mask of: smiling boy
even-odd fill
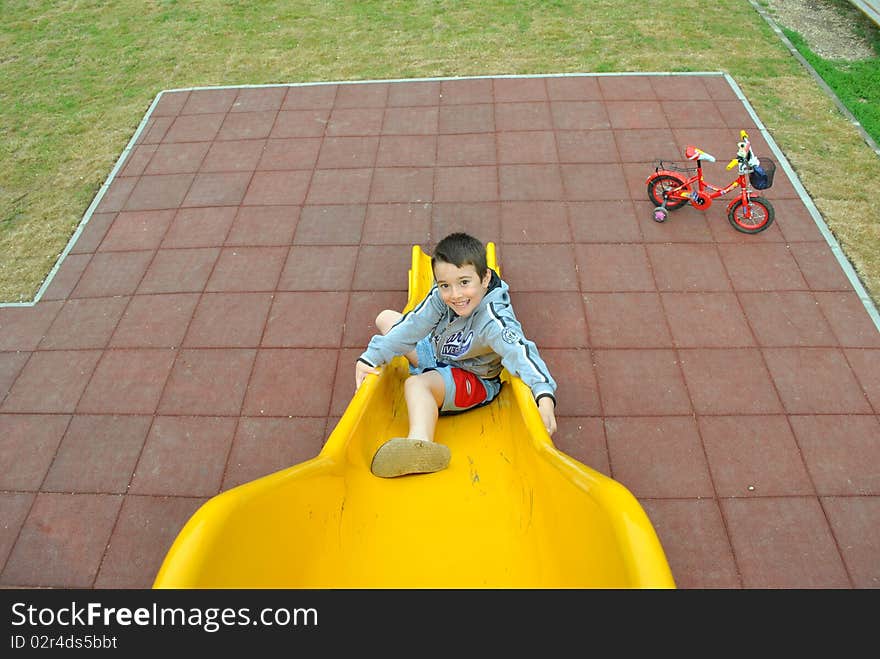
[[[399,355],[405,355],[410,363],[410,375],[404,385],[409,421],[408,437],[392,439],[380,446],[373,459],[371,469],[375,475],[387,478],[416,473],[430,473],[446,468],[451,457],[448,447],[433,440],[439,415],[457,413],[490,403],[500,392],[502,367],[519,377],[530,387],[545,427],[551,436],[556,430],[555,409],[556,384],[533,342],[526,338],[512,308],[508,286],[487,264],[485,245],[466,233],[452,233],[438,243],[431,258],[435,283],[428,295],[412,310],[405,315],[393,310],[383,310],[375,320],[380,333],[372,337],[356,364],[356,388],[360,386],[368,374],[377,374],[379,367]]]

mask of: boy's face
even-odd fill
[[[445,304],[459,316],[466,317],[472,313],[486,293],[491,279],[491,271],[488,269],[482,280],[477,274],[475,267],[469,263],[460,267],[439,260],[434,266],[434,275],[441,298]]]

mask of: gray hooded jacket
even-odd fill
[[[493,271],[487,292],[475,310],[467,317],[460,317],[443,302],[436,284],[423,300],[384,335],[374,335],[359,359],[373,367],[388,363],[392,358],[412,351],[420,340],[429,335],[438,363],[459,367],[486,379],[498,378],[503,368],[522,379],[531,390],[536,401],[546,395],[555,401],[556,384],[533,342],[525,337],[511,305],[508,285]]]

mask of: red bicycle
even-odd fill
[[[696,167],[681,167],[669,161],[658,161],[654,173],[646,180],[648,197],[656,206],[651,217],[657,222],[666,222],[669,212],[688,204],[704,212],[711,206],[713,200],[739,187],[739,195],[727,205],[727,216],[730,223],[735,229],[743,233],[756,234],[768,228],[775,220],[775,212],[771,202],[753,191],[771,188],[776,166],[770,158],[759,159],[753,154],[747,131],[741,130],[738,145],[737,156],[728,163],[726,169],[738,168],[738,177],[722,189],[704,181],[702,161],[715,162],[714,156],[694,146],[687,146],[684,153],[687,159],[696,163]]]

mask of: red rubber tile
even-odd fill
[[[32,354],[17,378],[0,406],[0,412],[35,413],[73,413],[91,375],[102,354],[100,350],[54,350],[36,352]]]
[[[185,349],[180,351],[169,375],[156,411],[164,415],[236,415],[241,412],[242,402],[248,390],[248,384],[256,353],[255,349],[225,348],[211,349]]]
[[[255,88],[248,88],[240,89],[237,94],[233,104],[228,110],[233,113],[238,112],[245,112],[276,111],[280,109],[287,95],[287,88],[282,86],[277,87]]]
[[[17,352],[0,352],[0,403],[3,400],[20,372],[30,356],[30,352],[15,351]]]
[[[223,245],[237,212],[237,207],[222,207],[187,208],[178,210],[163,239],[161,247],[166,248],[184,248],[219,247]]]
[[[129,301],[128,297],[112,297],[110,298],[91,298],[73,299],[66,301],[39,345],[39,350],[58,349],[100,349],[106,346]]]
[[[739,299],[733,293],[717,292],[700,293],[666,292],[660,295],[675,345],[682,348],[695,347],[748,347],[756,344],[749,324],[741,308]]]
[[[4,585],[28,585],[32,587],[71,588],[92,588],[123,499],[120,495],[98,494],[82,494],[38,493],[0,577]]]
[[[673,348],[673,341],[660,296],[654,292],[598,293],[583,294],[589,333],[590,345],[597,348],[625,348],[630,347]]]
[[[278,290],[350,290],[358,249],[356,245],[291,245],[277,285]]]
[[[434,135],[382,135],[380,139],[376,159],[376,165],[382,167],[405,166],[418,167],[431,166],[435,164],[437,157],[438,145],[438,137]]]
[[[880,412],[880,350],[856,349],[845,349],[844,354],[860,385],[875,413]]]
[[[567,203],[572,236],[576,243],[616,243],[639,242],[642,236],[639,219],[636,215],[633,204],[627,201],[606,200],[608,201],[583,201]]]
[[[204,172],[227,172],[244,171],[251,172],[255,170],[266,149],[266,141],[259,139],[240,139],[212,143],[201,163],[199,169]]]
[[[107,252],[95,254],[81,276],[70,297],[105,297],[129,295],[135,292],[154,256],[153,250],[127,252]]]
[[[282,106],[282,110],[328,109],[333,107],[334,100],[338,90],[338,85],[332,84],[323,84],[321,85],[315,85],[293,86],[289,87],[285,96]]]
[[[237,421],[233,417],[193,416],[160,416],[155,418],[145,442],[129,490],[133,494],[189,496],[212,496],[219,493],[227,455],[234,435]]]
[[[231,112],[227,114],[216,136],[216,140],[250,140],[267,138],[271,133],[277,114],[275,110],[266,110],[250,112]]]
[[[158,248],[175,214],[174,210],[163,210],[159,211],[145,211],[119,212],[97,251],[113,251],[146,250]]]
[[[511,131],[551,130],[554,124],[549,102],[539,101],[532,102],[517,102],[495,103],[495,129],[500,132]]]
[[[183,106],[180,111],[180,114],[185,114],[224,113],[230,111],[238,94],[237,90],[231,88],[227,89],[206,89],[194,90],[190,92]]]
[[[639,244],[575,244],[575,251],[578,268],[578,276],[580,289],[587,292],[655,291],[655,285],[648,256],[644,246]]]
[[[717,500],[709,498],[696,499],[643,499],[640,502],[652,521],[665,552],[678,589],[730,589],[742,587],[736,560],[730,545],[724,521]]]
[[[826,348],[807,348],[788,347],[764,349],[763,353],[774,382],[787,412],[793,414],[827,413],[834,414],[847,413],[864,414],[872,411],[863,391],[847,361],[845,354],[840,349]]]
[[[150,175],[163,175],[187,173],[198,171],[211,145],[211,142],[190,142],[182,144],[173,143],[160,145],[154,148],[152,156],[144,169],[143,174]]]
[[[5,564],[12,549],[18,537],[19,532],[31,507],[36,494],[30,493],[0,492],[0,516],[4,521],[4,528],[6,532],[0,536],[0,560]]]
[[[828,516],[831,528],[838,540],[847,569],[855,588],[876,589],[878,581],[876,556],[880,547],[880,500],[875,497],[833,497],[820,499],[823,509]]]
[[[105,351],[75,411],[81,414],[151,414],[155,412],[164,385],[176,354],[173,349],[156,348],[158,349],[117,349]]]
[[[599,100],[600,98],[598,79],[594,77],[584,76],[574,76],[568,77],[546,78],[547,93],[551,101],[594,100]]]
[[[595,101],[554,101],[550,105],[553,127],[558,131],[599,131],[611,128],[611,122],[606,109],[602,103]],[[565,133],[558,133],[564,137]]]
[[[86,224],[82,227],[80,235],[70,252],[72,254],[90,254],[96,251],[101,242],[117,216],[117,212],[108,212],[106,213],[94,213],[88,220]]]
[[[784,496],[813,495],[815,491],[786,416],[782,415],[751,415],[747,416],[706,416],[699,418],[699,426],[716,493],[719,497]]]
[[[654,417],[624,417],[606,419],[605,425],[610,461],[613,477],[624,484],[635,496],[645,498],[691,498],[710,497],[714,494],[712,481],[696,423],[693,417],[676,416]]]
[[[224,490],[256,479],[315,457],[320,451],[324,442],[324,420],[319,418],[258,418],[244,417],[239,422],[229,455],[222,486]]]
[[[544,243],[549,242],[568,243],[572,242],[566,205],[560,202],[552,201],[514,201],[500,203],[501,219],[501,240],[505,243]],[[535,218],[541,218],[541,224],[536,227]]]
[[[155,255],[137,289],[137,294],[202,292],[220,254],[220,250],[216,248],[193,248],[191,249],[160,249]],[[83,285],[81,281],[74,293]]]
[[[288,249],[284,246],[250,247],[223,247],[205,287],[206,292],[233,292],[270,291],[274,290],[287,256]]]
[[[703,212],[687,206],[656,224],[645,183],[659,157],[680,162],[686,145],[696,145],[719,158],[705,167],[708,181],[721,184],[740,129],[749,130],[758,157],[774,157],[767,138],[734,86],[722,75],[641,75],[450,79],[206,89],[163,92],[34,306],[0,308],[0,450],[16,468],[0,473],[2,587],[148,588],[179,529],[202,502],[221,491],[317,455],[354,394],[353,363],[373,334],[378,311],[403,308],[413,244],[430,251],[442,235],[461,230],[496,243],[501,272],[510,286],[517,314],[559,383],[556,448],[631,487],[652,520],[680,588],[871,588],[878,583],[877,441],[880,406],[880,333],[784,167],[765,195],[776,208],[776,222],[757,236],[734,231],[721,198]]]
[[[677,356],[673,350],[655,349],[631,349],[611,350],[594,350],[597,377],[604,415],[612,416],[651,415],[674,415],[691,414],[693,410]]]
[[[63,307],[63,302],[55,301],[36,304],[34,307],[0,307],[0,350],[7,351],[25,351],[35,349],[57,315]]]
[[[349,297],[349,292],[280,292],[275,294],[262,339],[262,346],[267,347],[285,348],[308,347],[337,347],[341,344],[347,305]]]
[[[306,206],[302,209],[295,233],[293,242],[298,245],[336,245],[345,244],[356,245],[360,242],[367,209],[365,204],[331,204],[325,205]]]
[[[299,218],[301,206],[246,206],[240,208],[226,238],[225,245],[246,246],[259,246],[288,245],[293,241],[293,237]]]
[[[581,295],[575,291],[557,292],[529,292],[523,291],[516,294],[515,312],[523,328],[524,334],[540,348],[583,348],[588,346],[587,329]]]
[[[741,292],[738,297],[760,346],[836,346],[838,342],[822,311],[814,294],[804,291],[771,291],[767,292]]]
[[[820,496],[877,495],[880,491],[880,476],[875,468],[880,458],[880,421],[872,415],[795,415],[790,417],[790,422],[808,470]]]
[[[199,298],[198,294],[192,293],[137,295],[131,299],[116,327],[108,345],[114,348],[172,348],[180,346]]]
[[[0,451],[6,464],[15,466],[14,470],[5,470],[0,476],[0,490],[38,490],[46,475],[58,447],[71,419],[70,415],[5,414],[0,417]]]
[[[129,484],[153,418],[147,415],[127,415],[77,415],[72,418],[43,484],[43,491],[93,493],[126,493]]]
[[[777,383],[764,364],[761,351],[756,348],[712,348],[708,349],[683,349],[679,351],[681,364],[694,410],[698,414],[738,414],[742,415],[783,413],[783,409],[776,387]]]
[[[165,557],[180,529],[204,502],[204,498],[135,496],[131,495],[125,498],[94,585],[97,589],[150,589]]]
[[[326,416],[329,412],[334,372],[330,365],[336,361],[336,351],[328,349],[281,348],[277,349],[263,349],[258,352],[241,414],[247,416]]]
[[[194,313],[182,345],[187,348],[258,347],[260,343],[273,298],[272,293],[207,293],[202,296]]]
[[[725,498],[719,500],[741,575],[744,588],[851,588],[850,581],[819,501],[815,497],[795,497]],[[768,519],[775,519],[775,524],[768,523]]]

